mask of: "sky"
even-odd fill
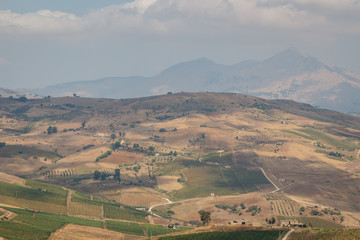
[[[296,48],[301,52],[324,60],[328,62],[360,73],[360,0],[169,0],[26,0],[0,0],[0,88],[34,88],[75,81],[91,80],[114,76],[152,76],[177,63],[205,57],[222,64],[235,64],[247,59],[264,60],[279,52],[289,48]]]

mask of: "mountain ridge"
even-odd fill
[[[30,92],[46,96],[67,96],[75,94],[88,97],[125,98],[164,94],[168,92],[193,92],[202,91],[243,93],[273,99],[290,99],[337,111],[360,114],[360,106],[356,106],[360,99],[360,95],[355,93],[360,92],[360,75],[339,67],[335,66],[317,58],[301,53],[294,49],[288,49],[262,61],[246,60],[233,65],[218,64],[206,58],[200,58],[190,61],[185,61],[174,65],[164,70],[152,77],[143,77],[139,76],[103,78],[96,80],[80,82],[71,82],[64,85],[55,85],[40,89],[27,90]]]

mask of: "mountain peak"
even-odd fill
[[[279,58],[284,59],[294,59],[305,58],[309,58],[309,56],[300,52],[295,48],[290,48],[280,52],[269,59]]]

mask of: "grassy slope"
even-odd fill
[[[102,228],[102,223],[98,221],[91,220],[80,218],[66,216],[53,214],[39,212],[35,214],[33,211],[18,209],[6,208],[9,210],[19,215],[15,217],[16,222],[10,221],[4,221],[0,222],[0,236],[4,237],[10,240],[13,239],[47,239],[51,233],[55,231],[66,223],[71,223],[75,224],[95,227]]]

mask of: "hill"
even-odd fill
[[[360,114],[358,103],[360,98],[358,93],[360,89],[360,75],[346,70],[310,56],[300,53],[293,49],[289,49],[263,61],[246,61],[233,65],[221,65],[204,58],[177,64],[150,78],[138,77],[118,77],[106,78],[93,81],[74,82],[52,86],[42,89],[26,90],[45,96],[70,96],[74,93],[84,97],[119,98],[139,97],[152,95],[165,94],[169,92],[195,92],[200,91],[244,93],[271,99],[289,99],[310,104],[324,108],[342,112]]]
[[[34,211],[47,211],[53,214],[64,214],[103,221],[114,230],[124,231],[129,228],[116,220],[135,222],[132,226],[134,233],[143,234],[146,228],[163,232],[167,231],[146,224],[166,224],[171,222],[190,227],[199,225],[199,210],[211,212],[211,224],[221,224],[225,222],[244,221],[249,225],[269,226],[268,220],[274,218],[277,223],[288,218],[309,222],[327,228],[358,227],[360,223],[360,207],[358,199],[360,192],[360,161],[359,157],[360,121],[358,117],[318,108],[288,100],[269,100],[247,95],[232,93],[180,93],[129,99],[101,99],[77,97],[67,97],[20,100],[0,97],[0,172],[26,178],[26,185],[13,184],[9,175],[4,175],[8,182],[1,183],[0,203],[30,209]],[[34,213],[17,211],[27,216]]]

